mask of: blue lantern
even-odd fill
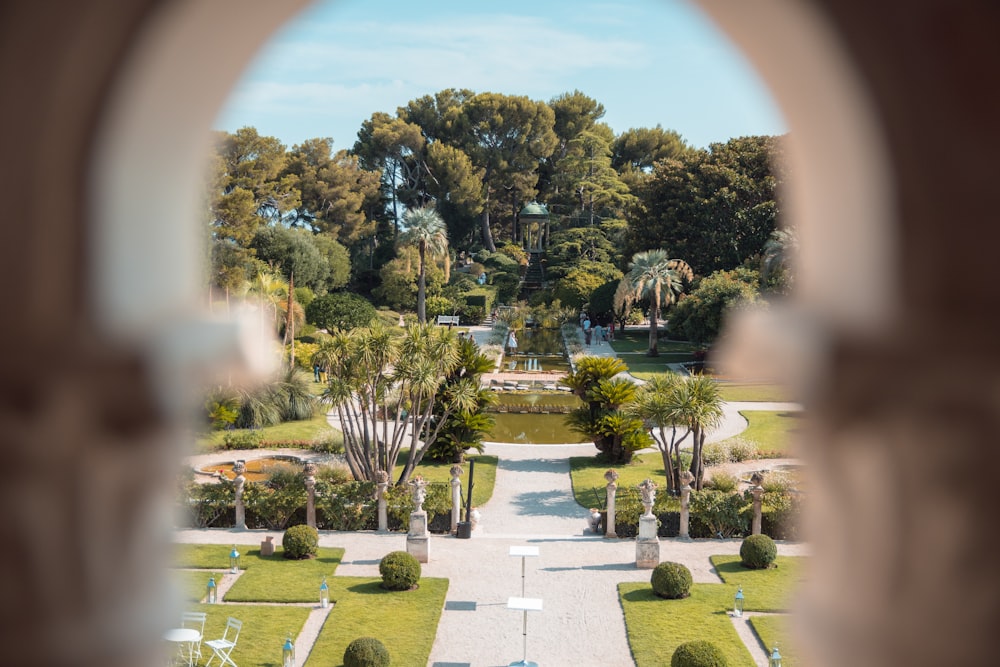
[[[237,549],[234,544],[229,556],[230,566],[230,572],[236,575],[239,571],[239,562],[240,554]]]
[[[206,600],[208,604],[215,604],[217,601],[217,586],[213,575],[209,580],[207,585],[207,589]]]
[[[744,596],[741,585],[735,595],[733,616],[738,617],[742,617],[743,613],[744,605]]]
[[[773,649],[771,655],[769,659],[769,667],[781,667],[781,656],[778,649],[777,644]]]
[[[282,667],[295,667],[294,645],[289,634],[283,646],[282,655]]]
[[[321,584],[320,589],[320,603],[322,608],[327,608],[329,605],[329,588],[325,577],[324,577]]]

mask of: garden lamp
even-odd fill
[[[733,615],[736,617],[742,617],[743,613],[744,603],[744,596],[741,585],[735,595],[734,602],[734,608]]]
[[[230,569],[230,573],[237,574],[239,571],[239,562],[240,554],[237,549],[235,544],[233,547],[229,555]]]
[[[320,604],[322,608],[327,608],[329,605],[329,588],[325,577],[324,577],[321,584],[320,589]]]
[[[207,588],[206,600],[208,604],[215,604],[217,601],[217,586],[215,581],[214,576],[210,576],[208,581]]]
[[[295,667],[295,659],[294,646],[290,634],[289,634],[283,646],[282,653],[282,667]]]
[[[769,667],[781,667],[781,656],[778,649],[777,644],[773,649],[769,659]]]

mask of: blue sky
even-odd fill
[[[546,102],[562,93],[580,90],[605,106],[605,121],[618,133],[630,128],[660,126],[678,131],[689,144],[701,147],[736,136],[785,133],[785,123],[762,81],[732,44],[697,10],[681,0],[550,0],[490,2],[473,0],[398,1],[322,0],[282,28],[251,64],[216,121],[215,128],[232,132],[243,126],[255,126],[261,134],[277,137],[289,147],[313,137],[333,137],[335,149],[353,147],[360,124],[378,110],[390,113],[415,98],[447,88],[521,95]]]

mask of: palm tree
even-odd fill
[[[658,316],[661,305],[665,300],[667,304],[673,303],[682,286],[680,277],[676,271],[668,266],[671,260],[665,250],[658,249],[635,253],[629,267],[628,280],[638,298],[649,297],[651,302],[650,313],[649,348],[646,356],[658,356]]]
[[[793,255],[798,251],[798,241],[794,228],[775,229],[764,246],[761,264],[761,285],[767,287],[773,285],[778,292],[787,292],[791,287],[794,281],[794,276],[791,270],[791,263]]]
[[[679,374],[671,373],[654,375],[638,392],[635,400],[628,408],[629,413],[645,422],[648,427],[657,429],[659,437],[654,439],[661,454],[667,483],[665,489],[667,494],[676,494],[680,489],[679,479],[681,463],[680,454],[680,445],[691,431],[686,429],[678,438],[678,426],[687,426],[681,419],[681,399],[683,394],[682,385],[686,382]],[[669,439],[667,435],[668,427],[670,431]]]
[[[687,378],[682,385],[680,413],[680,418],[689,428],[693,438],[692,447],[692,459],[689,471],[694,477],[697,490],[701,490],[704,476],[703,447],[708,430],[716,427],[721,423],[723,415],[723,403],[718,384],[711,377],[703,375],[695,375]]]
[[[425,306],[426,292],[426,254],[428,250],[432,256],[447,254],[448,239],[445,224],[442,218],[432,206],[426,206],[422,208],[408,210],[404,216],[404,222],[407,229],[399,236],[399,243],[417,247],[419,255],[418,297],[417,308],[418,321],[422,324],[426,322]]]

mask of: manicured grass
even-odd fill
[[[629,643],[637,667],[658,667],[669,664],[675,648],[686,641],[705,640],[712,642],[723,652],[730,667],[754,667],[753,658],[735,631],[728,613],[732,597],[728,587],[716,584],[696,584],[692,586],[690,597],[679,600],[661,599],[654,594],[649,583],[623,583],[618,585],[620,601],[624,612]]]
[[[626,466],[613,466],[600,462],[594,457],[570,457],[571,482],[576,502],[585,508],[603,506],[607,482],[603,476],[609,467],[613,467],[619,474],[618,484],[619,488],[639,485],[646,477],[651,478],[662,487],[665,483],[665,473],[662,463],[662,458],[659,451],[635,456],[633,462]],[[593,490],[596,486],[600,500],[596,499]]]
[[[181,599],[187,602],[200,602],[206,596],[207,584],[209,579],[212,574],[208,572],[196,572],[180,570],[174,570],[169,573],[175,589],[179,590],[181,595]],[[217,575],[215,580],[218,582],[221,576]]]
[[[739,555],[714,555],[709,559],[724,582],[731,598],[738,586],[742,586],[744,591],[744,607],[746,611],[777,612],[788,611],[791,593],[800,584],[806,559],[802,557],[793,557],[779,556],[776,560],[777,567],[761,570],[753,570],[742,567]]]
[[[466,457],[466,461],[459,465],[463,468],[462,483],[463,492],[468,489],[469,469],[469,460],[476,460],[473,496],[473,506],[482,506],[491,498],[494,490],[498,458],[494,456],[474,454]],[[429,482],[440,482],[451,483],[450,468],[455,464],[435,462],[424,459],[417,467],[417,473]],[[395,472],[397,478],[406,460],[408,449],[400,453],[400,461]]]
[[[648,328],[641,330],[629,330],[625,332],[616,331],[615,340],[610,342],[616,353],[643,352],[648,351],[649,335]],[[657,344],[657,348],[661,355],[665,353],[679,353],[690,354],[698,347],[694,344],[684,341],[665,341],[661,339]]]
[[[233,545],[174,544],[174,552],[173,565],[178,568],[224,570],[229,569],[229,555]],[[237,549],[242,556],[246,550],[245,545],[238,545]],[[241,567],[245,567],[245,563],[241,562]]]
[[[799,426],[803,414],[799,412],[746,410],[739,413],[748,420],[748,428],[736,437],[756,442],[762,452],[771,453],[790,454],[791,435]]]
[[[449,584],[448,579],[422,578],[417,590],[400,592],[387,591],[381,588],[379,579],[352,577],[337,577],[329,580],[331,597],[336,603],[322,629],[305,667],[333,667],[342,665],[344,651],[349,643],[358,637],[373,636],[380,640],[389,651],[393,665],[427,665]]]
[[[325,432],[333,430],[334,434],[342,439],[341,433],[329,425],[324,411],[319,411],[312,419],[299,421],[286,422],[261,429],[263,440],[278,441],[313,440]],[[214,431],[196,438],[196,453],[203,453],[221,449],[223,444],[224,431]]]
[[[787,616],[778,615],[774,616],[755,616],[748,619],[751,625],[766,647],[769,655],[772,649],[777,645],[782,657],[782,667],[796,667],[802,663],[796,652],[791,633],[791,622]]]
[[[740,382],[720,381],[720,393],[724,401],[784,402],[796,401],[788,388],[781,385],[762,383]]]
[[[204,637],[208,640],[222,637],[228,616],[244,622],[236,646],[230,655],[239,667],[279,667],[281,660],[281,650],[285,639],[289,633],[295,638],[301,630],[310,612],[311,608],[298,606],[212,605],[194,605],[189,609],[207,613]],[[203,644],[200,664],[204,665],[212,655],[212,650]],[[213,664],[219,664],[217,659]]]
[[[344,548],[320,548],[317,557],[313,559],[291,560],[284,558],[282,549],[278,547],[272,556],[261,556],[259,549],[249,549],[243,556],[242,561],[246,570],[227,592],[224,599],[228,602],[318,602],[319,587],[323,578],[331,579],[344,554]]]

